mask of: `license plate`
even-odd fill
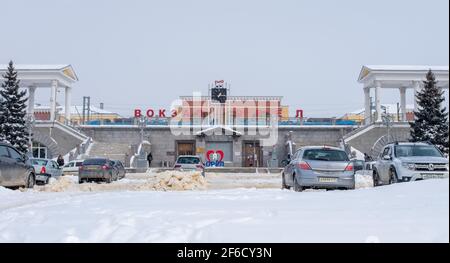
[[[441,179],[445,178],[444,174],[422,174],[422,178],[425,179]]]
[[[319,182],[328,183],[335,183],[337,182],[337,178],[331,178],[321,177],[323,178],[319,178]]]

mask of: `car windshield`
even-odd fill
[[[422,156],[433,157],[442,157],[442,155],[434,146],[428,145],[400,145],[395,147],[395,153],[397,157],[418,157]]]
[[[88,159],[83,162],[83,165],[103,165],[108,161],[105,159]]]
[[[304,154],[303,159],[307,160],[326,161],[349,161],[348,155],[343,151],[331,149],[308,149],[310,150],[305,150]]]
[[[46,166],[48,162],[49,161],[44,160],[32,159],[30,160],[32,165]]]
[[[178,164],[198,164],[200,163],[200,159],[197,157],[179,157],[177,161]]]

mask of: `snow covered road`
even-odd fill
[[[0,242],[449,242],[449,179],[426,181],[350,191],[317,191],[298,193],[267,188],[259,189],[244,188],[170,192],[150,191],[101,191],[97,192],[77,191],[60,192],[54,193],[34,191],[21,192],[8,190],[0,187]]]

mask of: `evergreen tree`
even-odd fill
[[[415,142],[424,141],[429,141],[438,147],[442,152],[447,153],[449,152],[449,130],[447,114],[447,110],[442,104],[445,100],[444,95],[444,91],[436,86],[437,83],[434,75],[431,70],[427,74],[427,79],[424,83],[424,88],[417,94],[416,99],[419,109],[414,112],[415,116],[415,121],[411,123],[411,141]]]
[[[0,105],[0,111],[3,117],[0,123],[0,133],[3,140],[9,143],[25,154],[27,150],[28,138],[28,134],[25,117],[26,117],[26,109],[27,105],[26,91],[19,91],[19,81],[17,78],[17,71],[15,71],[12,60],[9,64],[6,74],[3,77],[5,82],[1,85],[0,94],[3,99]]]
[[[3,121],[4,123],[4,118],[5,114],[3,109],[4,107],[4,101],[1,95],[0,96],[0,126],[1,128]],[[0,142],[5,140],[5,136],[3,134],[3,130],[0,129]]]

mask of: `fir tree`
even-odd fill
[[[0,123],[0,138],[9,143],[25,154],[27,150],[28,138],[28,134],[25,117],[26,117],[26,109],[27,105],[26,91],[19,91],[19,81],[17,78],[17,71],[15,71],[12,60],[9,64],[6,74],[3,76],[4,82],[1,86],[0,95],[3,99],[0,105],[0,111],[3,117]]]
[[[0,126],[1,128],[3,121],[4,123],[4,118],[5,114],[3,109],[4,105],[4,101],[1,95],[0,96]],[[0,129],[0,142],[5,140],[5,136],[3,134],[3,130]]]
[[[424,88],[417,94],[416,99],[419,109],[414,112],[415,116],[415,121],[411,123],[411,141],[415,142],[424,141],[430,142],[437,146],[442,152],[447,153],[449,152],[449,130],[447,114],[447,109],[442,105],[445,100],[443,90],[437,87],[435,77],[431,70],[427,74],[427,79],[424,83]]]

